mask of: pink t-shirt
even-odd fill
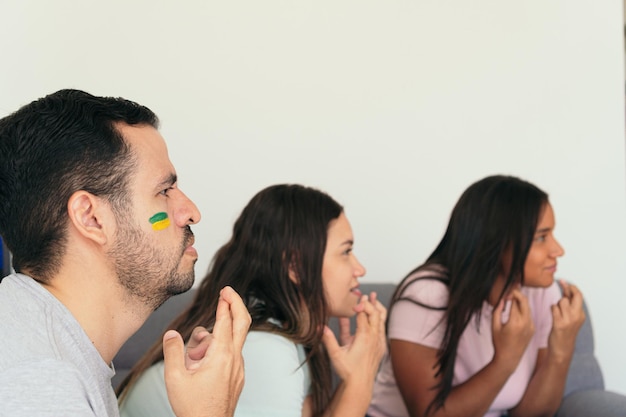
[[[549,288],[522,287],[521,291],[528,299],[535,328],[534,334],[516,369],[497,396],[485,417],[498,417],[519,403],[534,371],[538,349],[547,347],[548,338],[552,325],[552,317],[550,307],[559,301],[561,294],[557,284],[553,283]],[[389,339],[403,340],[438,349],[442,342],[446,323],[439,323],[445,311],[425,308],[408,301],[398,301],[390,311],[388,334]],[[481,313],[480,328],[477,328],[475,317],[471,319],[460,340],[454,369],[453,386],[461,384],[479,371],[490,362],[494,353],[491,328],[492,307],[485,301]],[[367,414],[372,417],[408,417],[409,415],[395,381],[390,356],[385,356],[375,382],[373,398]],[[437,307],[445,307],[448,299],[448,289],[445,283],[431,279],[423,279],[415,282],[406,289],[404,295],[427,305]],[[433,276],[432,271],[418,271],[415,276]],[[503,318],[503,323],[509,319],[507,313],[511,309],[507,304]]]

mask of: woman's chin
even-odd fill
[[[350,318],[356,315],[356,313],[355,309],[356,305],[351,308],[348,308],[335,311],[331,311],[330,316],[330,317],[341,318]]]
[[[539,280],[525,280],[524,285],[524,286],[534,288],[547,288],[551,286],[554,282],[555,280],[553,276],[549,276],[551,277],[546,277]]]

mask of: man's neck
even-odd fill
[[[119,283],[116,276],[108,271],[91,267],[87,268],[80,266],[76,268],[62,268],[56,276],[48,282],[41,284],[68,309],[78,322],[101,355],[104,361],[109,364],[125,342],[145,321],[151,312],[149,308],[131,298]],[[94,265],[87,262],[81,265]]]

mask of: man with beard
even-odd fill
[[[78,90],[62,90],[26,105],[0,121],[0,233],[12,253],[15,273],[4,278],[0,285],[0,416],[118,416],[117,402],[110,383],[114,370],[111,361],[121,346],[168,297],[188,290],[193,285],[196,254],[191,226],[201,220],[198,209],[177,186],[176,172],[169,159],[165,142],[157,130],[158,118],[148,108],[120,98],[96,97]],[[179,417],[232,416],[243,384],[242,346],[251,320],[239,296],[230,288],[223,288],[217,310],[218,319],[212,333],[198,327],[185,349],[180,335],[172,330],[164,334],[165,372],[168,394],[173,409]]]

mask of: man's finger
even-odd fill
[[[229,305],[229,309],[232,322],[231,322],[233,345],[237,351],[241,351],[250,327],[251,321],[250,315],[243,301],[237,292],[229,286],[222,288],[220,295]]]
[[[181,336],[176,330],[168,330],[163,337],[164,370],[166,386],[170,378],[177,378],[181,371],[185,370],[185,347]]]
[[[213,337],[220,341],[228,341],[232,340],[232,321],[233,321],[230,308],[230,305],[226,299],[220,294],[216,310],[216,317],[214,326],[213,331]]]
[[[202,359],[204,357],[209,346],[210,345],[211,335],[204,327],[198,326],[193,331],[187,344],[186,351],[188,358],[195,361]]]
[[[200,344],[201,344],[204,339],[207,335],[210,335],[209,331],[205,328],[201,326],[196,326],[193,330],[191,335],[187,343],[187,348],[194,348]]]

